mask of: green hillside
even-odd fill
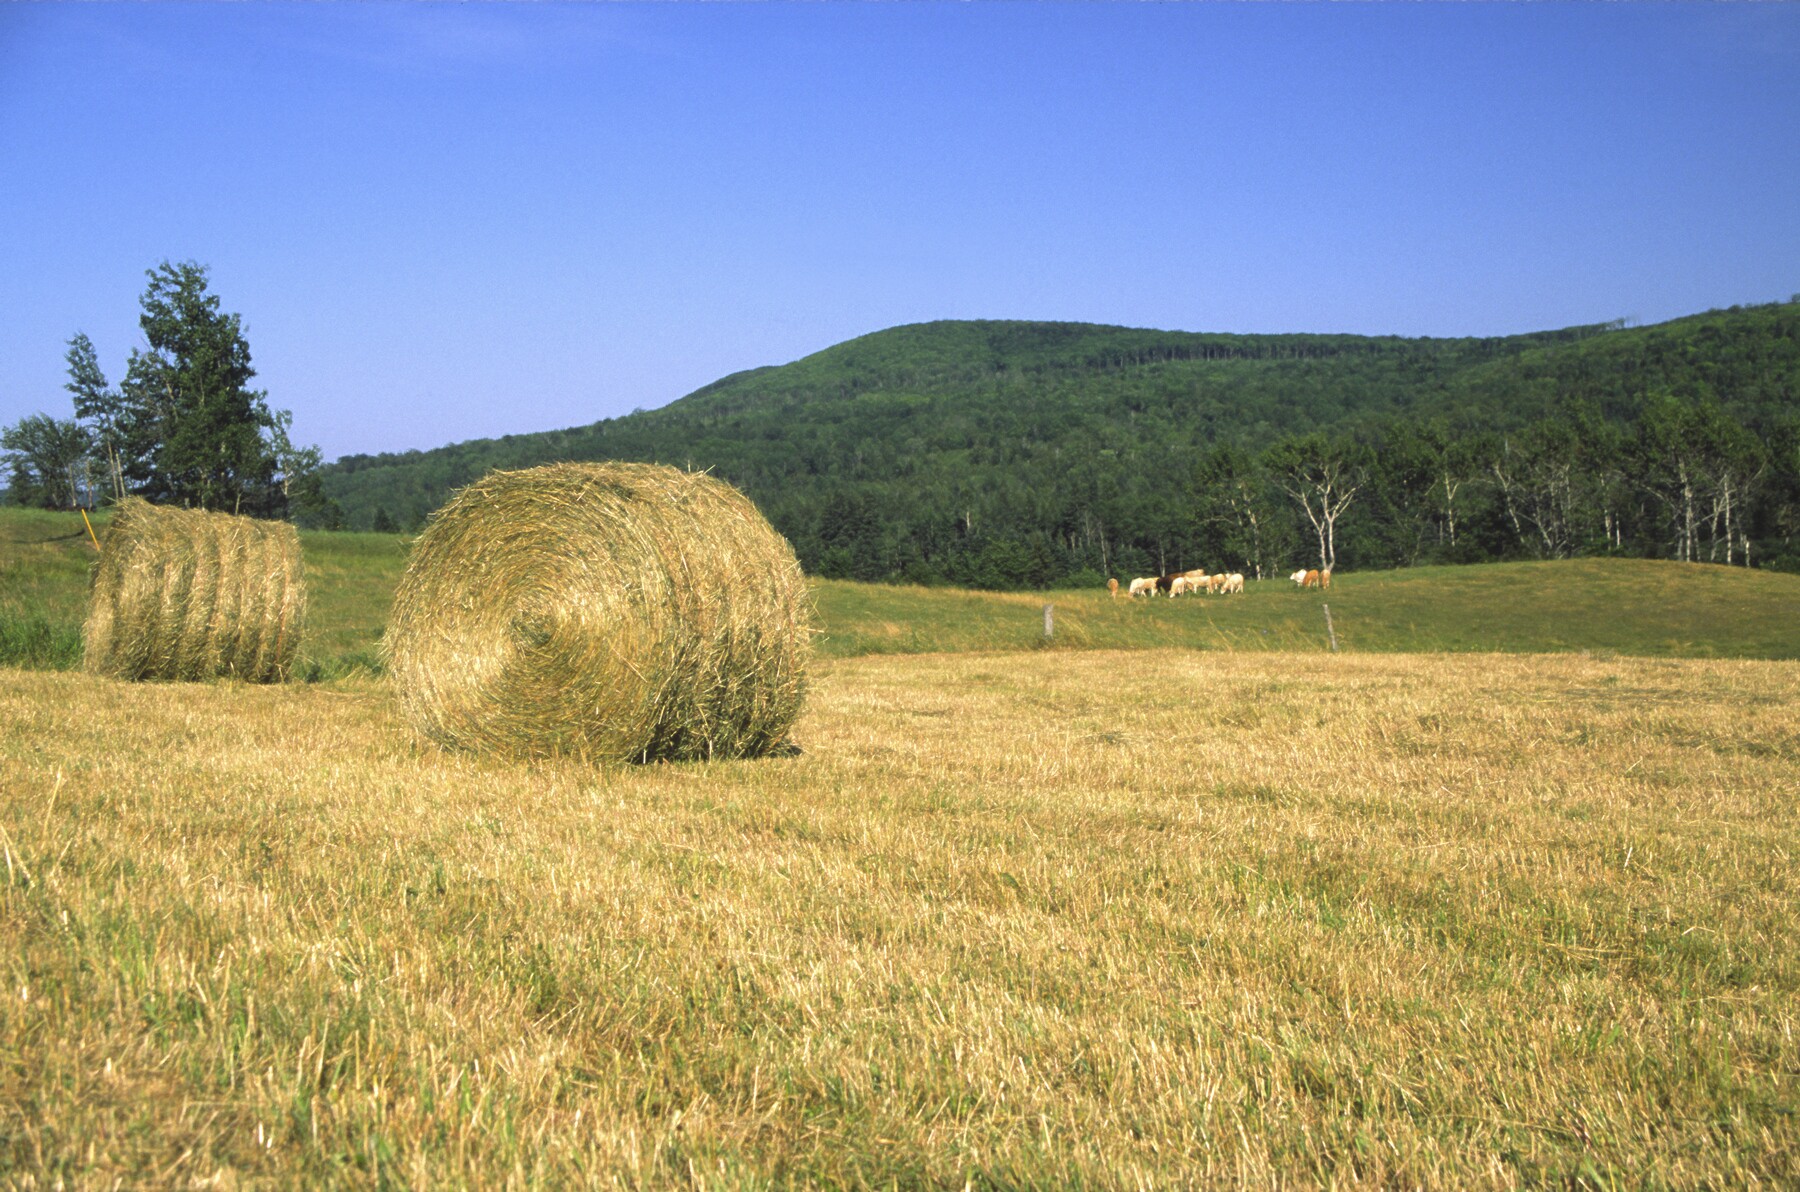
[[[489,470],[563,459],[644,459],[713,471],[745,490],[793,542],[809,572],[834,577],[1017,588],[1229,561],[1250,573],[1250,554],[1206,508],[1204,469],[1219,447],[1258,453],[1281,438],[1319,431],[1355,438],[1372,448],[1378,474],[1343,524],[1339,560],[1350,569],[1530,556],[1537,542],[1509,513],[1481,459],[1471,468],[1459,541],[1448,544],[1416,458],[1420,427],[1451,443],[1548,419],[1575,427],[1580,451],[1629,455],[1635,422],[1656,399],[1718,408],[1774,452],[1761,476],[1752,554],[1765,563],[1800,552],[1791,515],[1800,445],[1800,304],[1715,311],[1650,327],[1591,326],[1494,339],[1409,339],[1339,335],[1215,335],[1061,323],[941,322],[900,327],[851,340],[789,364],[731,375],[663,408],[572,429],[475,441],[424,452],[343,458],[326,471],[325,486],[354,526],[414,526],[450,492]],[[1609,510],[1593,494],[1573,553],[1669,554],[1665,511],[1626,480],[1640,463],[1623,457]],[[1261,545],[1274,574],[1315,552],[1293,506],[1263,479],[1271,539]],[[1488,450],[1520,451],[1525,441],[1491,440]],[[1604,459],[1582,469],[1597,474],[1614,466]]]
[[[1250,584],[1242,597],[1111,598],[1102,587],[1017,594],[816,579],[814,589],[822,632],[817,647],[825,656],[1056,649],[1178,647],[1214,651],[1323,650],[1328,644],[1323,605],[1329,605],[1340,648],[1357,652],[1598,652],[1671,657],[1800,658],[1800,575],[1642,560],[1587,559],[1341,574],[1328,593],[1302,591],[1284,579]],[[58,670],[78,665],[87,573],[95,553],[77,516],[0,508],[0,664]],[[303,533],[310,611],[299,673],[310,680],[379,669],[379,642],[391,597],[404,565],[408,541],[399,535],[313,531]],[[1054,638],[1044,641],[1044,603],[1053,604]]]

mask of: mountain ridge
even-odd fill
[[[853,528],[850,540],[912,537],[887,563],[859,565],[857,579],[908,574],[897,558],[939,550],[953,521],[965,538],[978,525],[1021,542],[1032,535],[1069,536],[1069,524],[1091,515],[1118,529],[1122,544],[1180,537],[1178,513],[1157,492],[1187,486],[1202,455],[1223,445],[1255,453],[1285,437],[1319,432],[1369,437],[1394,420],[1440,423],[1455,435],[1504,432],[1578,408],[1626,427],[1656,394],[1717,403],[1761,434],[1793,414],[1800,387],[1800,304],[1780,303],[1703,313],[1634,328],[1615,321],[1496,337],[1425,337],[1191,332],[1030,320],[935,320],[869,332],[787,363],[735,371],[659,408],[574,427],[473,440],[424,451],[344,457],[324,470],[325,491],[342,505],[351,526],[415,526],[454,489],[495,467],[515,468],[562,459],[628,459],[710,469],[745,490],[801,550],[803,562],[828,573],[829,521],[880,522]],[[1090,562],[1097,570],[1112,565],[1110,550]]]

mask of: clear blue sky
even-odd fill
[[[134,344],[145,270],[164,259],[204,262],[227,309],[243,314],[261,384],[327,457],[579,424],[672,400],[729,372],[797,357],[896,324],[943,318],[1062,319],[1193,330],[1491,335],[1627,317],[1646,322],[1800,292],[1800,5],[930,5],[24,5],[0,8],[0,425],[41,409],[66,416],[63,351],[77,329],[90,335],[115,383]]]

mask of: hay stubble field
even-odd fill
[[[380,534],[304,536],[311,614],[294,685],[128,684],[72,672],[91,547],[64,515],[5,512],[0,528],[0,1182],[19,1187],[300,1185],[1167,1186],[1206,1184],[1781,1186],[1800,1180],[1794,880],[1800,580],[1778,574],[1611,559],[1343,576],[1330,594],[1345,654],[1324,654],[1319,595],[1255,583],[1242,600],[1111,601],[1102,593],[996,594],[815,583],[824,634],[793,757],[638,767],[504,761],[443,751],[415,737],[380,672],[379,643],[407,542]],[[1053,649],[1040,634],[1044,601],[1058,606]]]
[[[127,685],[77,674],[0,670],[0,1170],[21,1187],[226,1184],[1179,1186],[1207,1183],[1781,1187],[1800,1180],[1800,969],[1794,946],[1799,671],[1792,663],[1530,655],[1353,655],[1092,650],[832,658],[820,664],[793,758],[638,767],[503,762],[444,753],[413,738],[384,687],[368,678],[299,686]]]

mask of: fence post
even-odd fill
[[[1053,604],[1046,604],[1044,607],[1044,636],[1046,640],[1052,639],[1054,630],[1053,625]]]
[[[1338,652],[1338,645],[1328,604],[1322,604],[1330,645],[1331,652]]]

